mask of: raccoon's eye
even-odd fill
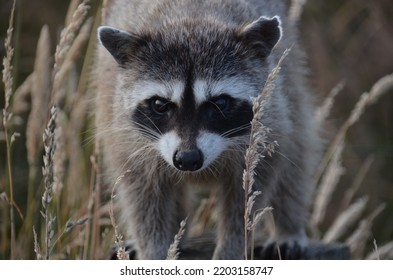
[[[216,110],[221,111],[221,112],[224,111],[229,108],[230,102],[230,97],[226,96],[227,95],[223,95],[211,100],[210,102]]]
[[[167,100],[160,98],[153,98],[152,100],[151,98],[150,104],[151,110],[155,113],[159,115],[163,115],[169,113],[173,108],[173,103]]]

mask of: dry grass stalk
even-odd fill
[[[322,179],[316,194],[316,198],[314,200],[314,206],[313,211],[311,217],[311,225],[314,231],[314,234],[317,235],[316,230],[318,226],[323,220],[329,203],[332,195],[336,187],[341,175],[344,173],[344,169],[341,163],[342,154],[344,147],[344,143],[340,142],[336,147],[334,154],[330,162]]]
[[[71,20],[69,20],[67,25],[65,29],[61,32],[59,45],[58,43],[55,54],[55,63],[54,67],[55,73],[60,69],[71,46],[77,32],[81,26],[84,21],[86,16],[89,9],[90,8],[88,4],[89,0],[84,0],[83,3],[79,4],[76,10],[73,12]]]
[[[361,216],[366,206],[368,201],[368,197],[363,197],[349,207],[337,217],[333,224],[329,228],[324,236],[322,240],[327,243],[332,242],[338,241],[343,235],[347,233],[350,228],[356,223]]]
[[[80,132],[70,132],[68,117],[63,109],[65,102],[61,102],[60,97],[64,96],[70,91],[75,93],[75,88],[70,90],[68,83],[67,85],[62,81],[72,81],[73,77],[77,81],[77,74],[71,73],[70,69],[75,66],[75,62],[82,49],[82,44],[85,42],[90,30],[91,23],[80,27],[84,21],[89,8],[86,4],[90,1],[85,1],[75,9],[72,19],[71,19],[61,34],[60,41],[57,46],[55,54],[55,58],[52,75],[49,74],[45,76],[54,78],[49,84],[51,85],[48,96],[47,101],[40,104],[56,104],[57,110],[56,129],[54,142],[57,147],[53,156],[53,175],[52,195],[56,195],[56,201],[60,202],[60,194],[65,182],[66,164],[68,155],[77,157],[79,163],[74,165],[80,170],[74,177],[80,181],[85,168],[79,168],[83,163],[81,147],[83,147],[76,136]],[[82,200],[82,194],[77,190],[68,190],[68,194],[74,194],[66,196],[67,201],[63,204],[61,209],[58,209],[58,216],[68,212],[70,207],[75,207],[76,203]],[[67,149],[72,150],[69,143],[77,142],[78,147],[71,152],[67,153]],[[68,186],[72,186],[78,189],[82,183],[74,184],[67,182]],[[70,165],[73,163],[69,159]],[[52,96],[49,102],[49,96]],[[76,195],[77,199],[73,199]],[[68,107],[73,109],[73,106]],[[41,108],[41,111],[46,111]],[[66,173],[69,174],[69,169]]]
[[[63,187],[63,183],[65,171],[65,147],[63,131],[62,127],[65,122],[64,120],[65,116],[60,114],[52,108],[51,113],[51,118],[48,125],[48,128],[45,132],[49,129],[55,129],[51,134],[45,133],[46,137],[44,136],[45,149],[50,155],[49,161],[51,162],[48,168],[51,173],[52,180],[50,189],[45,189],[46,193],[48,190],[49,201],[54,195],[57,199],[55,200],[60,203],[60,194]],[[47,238],[46,245],[51,247],[47,250],[47,256],[52,252],[56,244],[64,234],[68,232],[75,226],[84,224],[87,220],[87,218],[82,218],[75,222],[68,220],[65,225],[64,230],[60,233],[55,241],[51,242],[54,235],[53,225],[56,218],[49,218],[49,224],[47,227]],[[54,147],[50,152],[46,147],[50,145]],[[50,143],[46,143],[46,139],[51,138]],[[48,162],[44,159],[44,165]],[[48,218],[46,212],[44,217]],[[44,178],[44,182],[46,183],[46,178]],[[45,211],[48,207],[44,207]],[[50,201],[46,203],[49,204]]]
[[[90,232],[94,223],[96,222],[95,219],[95,215],[93,215],[93,210],[96,193],[96,191],[95,187],[96,187],[95,181],[97,170],[98,172],[97,157],[93,154],[90,158],[92,169],[90,180],[90,186],[89,197],[87,207],[87,215],[88,217],[92,217],[92,219],[88,219],[86,227],[84,243],[83,248],[83,255],[82,259],[87,259],[88,255],[88,251],[90,239]],[[91,251],[93,251],[93,241],[91,241]],[[93,256],[93,253],[89,255]]]
[[[68,205],[74,205],[82,200],[81,194],[87,195],[88,191],[88,188],[79,189],[89,183],[89,181],[87,177],[83,175],[88,173],[85,163],[83,147],[79,136],[81,131],[75,131],[68,119],[67,122],[63,125],[64,129],[65,143],[67,154],[67,178],[64,180],[67,182],[69,195],[67,196],[66,201]]]
[[[27,158],[29,166],[29,181],[27,203],[27,218],[24,224],[24,233],[26,245],[32,243],[31,227],[32,229],[35,214],[40,205],[37,199],[37,192],[36,179],[40,170],[39,164],[41,155],[43,148],[42,136],[44,132],[49,110],[49,98],[51,82],[51,45],[50,34],[48,26],[44,26],[41,30],[37,45],[34,66],[34,71],[31,75],[33,79],[31,86],[31,95],[30,111],[26,128],[26,140]]]
[[[51,244],[51,247],[49,251],[52,252],[55,246],[60,240],[63,236],[65,234],[71,231],[74,227],[84,225],[88,219],[88,217],[84,217],[84,218],[79,219],[75,222],[73,222],[70,218],[66,223],[63,230],[61,232],[57,237],[55,241]]]
[[[89,0],[84,0],[77,8],[73,14],[72,19],[66,27],[61,33],[60,37],[60,41],[56,47],[55,58],[54,70],[53,77],[52,98],[52,102],[58,103],[58,100],[56,94],[59,90],[61,85],[61,81],[65,78],[61,76],[62,72],[60,70],[74,41],[77,32],[80,28],[86,17],[88,11],[90,7],[88,4]]]
[[[26,141],[28,161],[32,170],[37,163],[38,156],[41,152],[42,146],[42,133],[44,132],[48,109],[49,97],[51,81],[50,79],[51,75],[51,66],[50,61],[51,53],[50,44],[51,46],[49,27],[45,25],[41,30],[40,36],[37,45],[34,68],[34,79],[31,90],[31,108],[26,130]]]
[[[53,189],[53,158],[56,147],[55,146],[55,131],[56,125],[57,111],[56,107],[52,107],[49,121],[43,135],[44,148],[45,152],[43,159],[44,161],[44,166],[42,170],[44,178],[45,191],[42,198],[42,204],[44,209],[47,209],[52,199]]]
[[[245,169],[243,173],[243,188],[245,192],[244,202],[245,212],[244,219],[245,257],[247,260],[248,248],[248,243],[249,225],[253,223],[250,220],[250,216],[256,196],[260,194],[260,192],[252,194],[252,187],[254,183],[254,171],[262,155],[261,150],[269,155],[274,152],[274,148],[277,143],[268,143],[267,136],[270,130],[262,124],[265,107],[268,103],[271,95],[275,88],[275,80],[279,73],[281,64],[290,51],[290,49],[285,50],[277,64],[269,74],[266,81],[263,89],[260,95],[253,99],[253,118],[251,122],[251,128],[249,145],[245,154]]]
[[[20,86],[15,90],[13,98],[12,111],[14,114],[14,118],[20,115],[29,111],[30,107],[30,102],[28,101],[33,85],[35,78],[34,72],[28,76]],[[19,120],[14,120],[14,124],[16,125],[20,125],[25,120],[21,121],[18,119]]]
[[[9,111],[10,107],[10,101],[12,94],[13,84],[12,65],[12,61],[14,50],[12,46],[13,30],[14,15],[15,9],[15,5],[16,1],[14,0],[9,19],[9,25],[7,31],[7,35],[5,41],[5,48],[6,54],[3,60],[3,78],[5,97],[5,105],[3,111],[3,124],[6,143],[7,162],[9,182],[10,215],[10,247],[11,259],[15,259],[16,255],[16,240],[15,231],[14,204],[13,182],[11,160],[11,140],[8,134],[10,128],[9,125],[10,119],[11,121],[12,113]]]
[[[7,35],[5,39],[5,45],[4,43],[6,54],[3,60],[3,79],[5,95],[5,105],[3,113],[3,121],[9,121],[11,113],[8,110],[10,106],[10,101],[12,93],[13,85],[13,69],[12,62],[14,51],[12,46],[13,34],[13,27],[15,7],[15,0],[14,0],[9,19],[9,25],[7,31]]]
[[[72,167],[67,170],[68,179],[72,178],[73,182],[68,182],[68,186],[75,188],[68,190],[69,194],[64,204],[62,211],[66,213],[69,207],[74,207],[81,199],[81,195],[78,190],[83,183],[80,179],[85,177],[80,174],[84,174],[82,145],[78,137],[74,135],[79,135],[79,131],[73,131],[69,123],[68,117],[64,106],[69,106],[66,108],[74,108],[73,104],[66,104],[66,101],[71,99],[75,94],[77,86],[78,74],[75,70],[75,63],[81,52],[83,45],[87,40],[90,35],[91,21],[84,23],[89,7],[87,4],[90,1],[84,1],[75,10],[71,19],[62,33],[55,54],[55,62],[53,72],[53,79],[51,93],[51,102],[57,105],[58,110],[58,114],[56,137],[55,141],[58,148],[54,156],[54,192],[60,193],[65,180],[65,163],[68,162],[68,167]],[[72,152],[65,153],[67,150]]]
[[[63,125],[64,121],[59,116],[56,122],[55,137],[54,141],[56,146],[53,157],[53,194],[57,196],[57,201],[59,201],[59,197],[64,186],[65,164],[66,156],[65,152],[64,133],[62,123]]]
[[[166,259],[167,260],[177,260],[179,257],[179,245],[183,236],[185,232],[186,227],[186,223],[188,218],[185,218],[187,219],[181,221],[179,230],[177,234],[176,234],[174,238],[174,242],[170,245]]]
[[[272,212],[270,210],[267,214],[268,218],[267,222],[271,224],[270,225],[272,232],[272,236],[277,236],[277,230],[275,222],[275,219]],[[275,241],[275,248],[277,251],[278,255],[278,259],[281,260],[282,260],[281,251],[279,244],[279,240],[275,238],[274,243]]]
[[[60,81],[63,89],[67,83],[67,91],[63,90],[58,90],[56,94],[58,102],[67,108],[72,108],[72,113],[68,116],[64,134],[66,138],[67,149],[75,152],[69,153],[69,167],[67,180],[70,186],[77,188],[82,184],[87,183],[87,178],[81,182],[82,175],[86,173],[83,156],[84,154],[80,137],[75,137],[75,135],[80,135],[86,123],[86,118],[89,111],[88,105],[90,101],[86,95],[86,86],[81,85],[87,83],[87,79],[83,77],[88,75],[88,71],[82,72],[92,66],[87,62],[91,59],[85,59],[83,68],[80,74],[76,69],[77,59],[79,58],[84,45],[89,38],[92,24],[92,20],[90,19],[84,23],[72,44],[60,70],[59,76],[69,79]],[[68,201],[73,202],[71,196]],[[85,57],[89,57],[88,52]]]
[[[6,192],[2,192],[1,194],[0,192],[0,204],[1,202],[7,204],[9,206],[11,206],[11,202],[9,198],[8,197]],[[23,220],[23,216],[22,213],[19,208],[17,204],[15,203],[14,202],[14,206],[19,215],[22,220]]]
[[[253,219],[251,224],[249,226],[249,230],[254,230],[254,229],[256,226],[261,220],[265,214],[271,211],[273,211],[273,208],[271,207],[266,207],[262,209],[261,209],[258,211],[256,211]]]
[[[35,230],[35,227],[33,226],[34,245],[34,251],[36,255],[36,259],[38,260],[42,260],[41,248],[40,248],[38,240],[37,234]]]
[[[389,242],[386,244],[380,247],[378,247],[376,246],[376,242],[374,239],[374,244],[375,250],[366,256],[366,260],[381,260],[379,259],[392,260],[393,258],[393,241]]]
[[[76,94],[70,96],[74,98],[69,98],[67,104],[69,108],[73,108],[73,113],[70,117],[70,125],[74,130],[79,132],[83,127],[86,123],[85,121],[89,111],[88,107],[91,103],[91,98],[87,93],[90,86],[90,80],[91,66],[93,62],[94,54],[93,56],[94,46],[92,42],[95,42],[95,36],[93,40],[92,34],[95,34],[91,30],[92,26],[96,24],[91,17],[85,23],[82,27],[71,49],[66,61],[71,61],[75,62],[80,54],[80,50],[83,49],[84,44],[89,41],[85,55],[82,68],[80,73],[79,78],[78,86],[76,90]]]
[[[377,243],[376,240],[376,239],[373,240],[374,252],[376,256],[377,260],[380,260],[380,256]]]
[[[89,223],[87,227],[85,243],[84,249],[84,259],[87,259],[88,250],[89,238],[91,238],[90,246],[90,255],[92,259],[96,259],[97,251],[97,247],[99,243],[99,230],[100,226],[99,221],[101,214],[99,211],[101,201],[100,200],[100,190],[101,180],[100,182],[101,175],[98,160],[99,158],[97,145],[96,147],[95,154],[90,157],[91,164],[92,170],[90,181],[90,190],[88,206],[87,208],[88,216],[93,218],[89,219]]]
[[[119,233],[118,228],[115,217],[114,212],[113,200],[115,199],[115,188],[126,175],[126,174],[130,172],[128,169],[124,174],[118,177],[112,189],[110,202],[109,209],[109,213],[112,226],[114,228],[115,234],[115,243],[117,250],[117,258],[120,260],[127,260],[129,259],[129,255],[126,250],[124,245],[123,236]]]
[[[345,244],[349,247],[351,254],[351,258],[353,259],[360,258],[363,254],[365,247],[365,243],[371,234],[371,226],[369,222],[365,219],[363,219],[359,224],[358,228],[354,231],[354,233],[346,240]]]
[[[10,206],[10,202],[6,192],[1,192],[0,195],[0,210],[1,216],[0,214],[1,219],[0,226],[0,252],[4,255],[5,255],[7,250],[6,245],[9,241],[8,236],[8,224],[1,221],[8,221],[8,214],[6,210],[5,209]]]
[[[1,194],[0,192],[0,202],[6,202],[4,203],[9,204],[9,200],[6,192],[2,192]]]
[[[366,92],[361,95],[353,110],[351,111],[350,115],[340,128],[334,139],[330,145],[318,169],[316,176],[316,180],[319,180],[323,173],[330,159],[334,153],[335,149],[339,143],[343,142],[348,129],[358,121],[364,112],[367,107],[373,104],[378,101],[381,96],[386,93],[393,88],[393,74],[390,74],[383,77],[376,82],[372,87],[369,93]]]
[[[93,22],[91,18],[83,24],[75,38],[71,44],[65,56],[64,60],[62,64],[59,68],[56,74],[56,84],[54,85],[57,95],[56,99],[58,103],[63,104],[66,97],[66,95],[65,91],[60,91],[59,88],[64,82],[70,70],[74,67],[77,60],[79,58],[85,44],[90,37],[92,24]],[[73,108],[73,101],[69,107],[69,108]],[[72,97],[76,95],[74,94],[67,97]]]
[[[317,109],[315,113],[315,116],[317,120],[317,122],[321,124],[326,120],[330,113],[332,107],[333,107],[335,99],[335,98],[339,92],[340,93],[343,89],[345,85],[346,84],[342,81],[341,81],[332,89],[328,95],[324,100],[323,104],[319,107]]]
[[[80,55],[84,45],[89,38],[92,24],[92,19],[85,22],[79,31],[67,54],[63,64],[59,70],[58,76],[64,79],[71,77],[76,79],[61,80],[57,81],[63,86],[67,81],[69,86],[69,90],[57,90],[56,95],[57,102],[65,106],[63,109],[72,108],[72,113],[67,117],[63,117],[64,121],[60,123],[64,131],[64,137],[67,139],[61,139],[64,143],[64,150],[68,149],[72,153],[67,153],[68,157],[68,164],[67,181],[69,186],[75,189],[69,189],[71,194],[78,194],[77,190],[82,184],[87,183],[87,179],[82,176],[87,172],[83,157],[84,153],[82,148],[83,146],[79,137],[75,137],[75,135],[80,135],[83,127],[86,123],[86,116],[88,111],[86,98],[79,90],[78,79],[80,84],[82,77],[75,70],[76,62]],[[71,195],[67,199],[68,205],[75,205],[75,202],[79,201],[79,197],[74,197]],[[66,115],[62,112],[59,117]],[[84,178],[84,180],[79,179]]]
[[[45,189],[42,198],[42,205],[44,210],[41,213],[45,220],[46,228],[46,235],[45,240],[46,250],[45,259],[49,259],[50,255],[51,241],[54,235],[54,223],[57,217],[52,217],[49,213],[49,205],[53,198],[53,159],[56,148],[55,143],[55,132],[57,115],[57,111],[56,107],[52,107],[49,121],[43,135],[44,148],[45,152],[43,157],[44,165],[42,169],[44,180],[44,185]]]
[[[102,3],[102,7],[101,11],[102,11],[101,17],[104,18],[105,18],[106,13],[108,4],[108,0],[103,0]]]
[[[8,221],[7,223],[9,215],[7,210],[9,209],[8,204],[4,205],[6,204],[3,202],[1,203],[0,204],[0,218],[2,222],[0,222],[0,251],[2,255],[6,255],[8,252],[8,247],[7,249],[10,240],[9,240],[8,236],[9,230]]]
[[[80,4],[82,0],[71,0],[69,5],[68,6],[67,13],[65,19],[65,24],[66,26],[70,24],[72,20],[73,16],[73,15]]]
[[[251,231],[251,242],[250,259],[253,260],[254,260],[254,256],[255,240],[255,230],[256,226],[262,219],[265,214],[270,213],[274,209],[271,207],[266,207],[262,209],[258,209],[258,210],[254,212],[254,214],[252,222],[249,226],[249,230]]]
[[[364,254],[364,250],[366,246],[366,243],[371,234],[371,229],[373,221],[383,210],[385,208],[385,204],[380,204],[371,214],[362,220],[360,222],[358,227],[351,236],[349,236],[345,242],[350,248],[352,258],[363,258]]]
[[[348,190],[346,192],[343,199],[342,206],[344,209],[348,207],[359,188],[365,177],[368,172],[369,169],[374,161],[374,155],[371,155],[366,158],[356,175],[355,179],[354,179],[352,184]]]
[[[300,18],[303,11],[304,5],[306,4],[307,0],[292,0],[289,12],[289,18],[291,22],[298,22]]]

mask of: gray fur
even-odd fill
[[[275,65],[285,49],[293,46],[291,53],[284,61],[276,88],[265,114],[264,125],[272,129],[271,140],[278,140],[279,147],[272,157],[267,156],[258,166],[254,189],[263,191],[253,209],[272,205],[275,222],[274,240],[299,242],[306,245],[305,226],[314,186],[312,177],[318,158],[320,141],[313,119],[313,103],[304,79],[303,54],[296,42],[296,28],[288,23],[286,1],[266,0],[209,0],[205,1],[183,0],[112,0],[102,24],[111,27],[99,29],[99,38],[103,47],[98,48],[94,74],[98,90],[96,116],[97,135],[103,154],[103,160],[108,184],[113,185],[118,176],[126,174],[117,187],[117,201],[121,217],[121,223],[127,232],[127,237],[134,239],[139,259],[164,259],[181,221],[189,214],[186,207],[189,203],[187,187],[197,185],[218,188],[217,207],[219,212],[217,222],[217,245],[213,258],[218,259],[244,259],[244,248],[243,218],[244,214],[244,192],[242,188],[242,174],[244,167],[244,153],[248,139],[248,134],[225,139],[229,149],[223,151],[211,165],[197,172],[180,172],[168,163],[158,151],[157,144],[162,134],[139,127],[132,121],[139,104],[143,99],[143,94],[138,95],[136,88],[144,89],[144,83],[152,81],[170,84],[174,79],[183,81],[189,78],[191,66],[193,78],[208,81],[234,79],[239,82],[239,88],[249,89],[243,93],[246,101],[260,93],[267,75]],[[271,28],[276,28],[272,18],[278,15],[281,22],[282,34],[280,42],[273,48],[278,39],[265,30],[260,38],[254,29],[259,30],[254,23],[262,16],[270,20]],[[193,123],[183,123],[184,129],[194,136]],[[250,32],[243,39],[242,32]],[[234,36],[241,41],[234,43]]]

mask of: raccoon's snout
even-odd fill
[[[207,167],[220,157],[222,152],[227,149],[229,143],[226,139],[215,133],[203,131],[199,133],[195,140],[189,139],[182,140],[175,130],[162,134],[157,144],[157,149],[160,155],[165,161],[169,165],[181,171],[188,172],[192,172],[199,171]]]
[[[173,163],[176,168],[182,171],[196,171],[200,169],[203,165],[203,156],[202,152],[198,149],[193,149],[195,150],[184,150],[186,151],[178,150],[176,151],[173,156]]]

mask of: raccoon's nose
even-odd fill
[[[183,151],[179,150],[174,153],[173,159],[173,163],[176,168],[182,171],[195,171],[201,168],[203,164],[203,157],[202,153],[199,149],[195,149],[193,150],[189,150]]]

